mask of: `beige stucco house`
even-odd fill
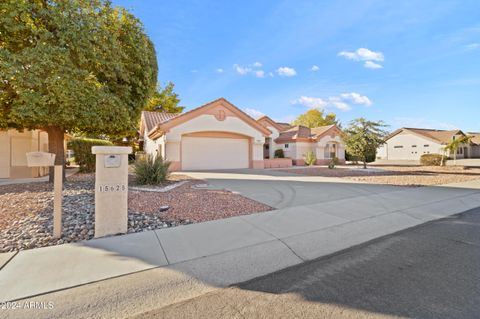
[[[414,128],[402,128],[395,131],[386,138],[386,143],[377,150],[377,159],[386,160],[419,160],[423,154],[443,154],[445,145],[456,138],[471,134],[466,134],[460,130],[441,130]],[[480,157],[480,138],[476,135],[470,144],[463,144],[457,151],[456,158],[465,158]],[[454,154],[446,154],[451,157]]]
[[[48,174],[48,168],[31,168],[27,167],[27,162],[26,153],[36,151],[48,151],[48,135],[45,131],[37,130],[29,130],[19,131],[12,129],[0,131],[0,178],[27,178],[43,176]]]
[[[304,153],[311,148],[317,155],[318,163],[325,163],[330,157],[335,156],[344,161],[344,148],[339,136],[340,130],[335,126],[312,129],[301,127],[291,127],[287,124],[275,122],[266,116],[256,120],[225,99],[221,98],[182,114],[176,114],[157,112],[143,112],[141,117],[140,134],[144,151],[148,154],[162,156],[171,162],[171,170],[189,170],[278,167],[289,161],[280,162],[273,158],[274,150],[281,147],[285,152],[286,156],[291,158],[290,162],[302,166]]]

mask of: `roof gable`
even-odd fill
[[[201,115],[208,114],[213,115],[219,119],[219,117],[232,116],[236,116],[249,125],[266,136],[270,136],[271,132],[244,112],[224,98],[220,98],[208,103],[168,120],[155,127],[149,134],[149,135],[157,137],[160,135],[155,133],[156,131],[167,132],[172,128],[188,121]],[[218,113],[215,111],[223,111]]]
[[[274,121],[269,117],[265,115],[257,119],[257,122],[266,127],[268,124],[276,129],[280,132],[285,130],[289,128],[289,126],[287,127],[286,128],[285,124],[278,123]]]
[[[395,131],[385,138],[385,142],[397,135],[404,132],[408,132],[413,134],[430,140],[441,144],[445,144],[449,143],[452,139],[452,137],[457,135],[461,135],[466,136],[461,130],[438,130],[432,129],[410,128],[400,128]]]
[[[296,126],[281,132],[279,136],[275,141],[279,143],[301,141],[316,142],[322,137],[330,133],[338,135],[342,131],[335,125],[331,125],[313,128],[309,128],[301,125],[300,126]]]

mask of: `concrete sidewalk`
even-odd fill
[[[0,254],[0,301],[17,300],[145,270],[160,267],[168,274],[180,274],[210,287],[223,287],[244,281],[335,252],[376,238],[432,220],[459,213],[480,206],[480,190],[474,182],[463,187],[446,187],[397,188],[390,191],[368,194],[361,192],[356,196],[317,203],[279,209],[274,211],[154,231],[98,239],[76,243],[22,251],[16,254]],[[173,285],[165,295],[172,294]]]

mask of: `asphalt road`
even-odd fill
[[[396,317],[419,318],[480,318],[480,208],[451,218],[432,222],[355,247],[348,250],[226,289],[216,291],[182,302],[148,312],[134,318],[360,318],[389,318]]]

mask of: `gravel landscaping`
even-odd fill
[[[45,183],[18,184],[0,186],[0,252],[4,252],[34,248],[79,241],[94,238],[94,174],[77,174],[68,178],[64,185],[63,212],[63,235],[61,239],[56,239],[51,236],[53,229],[53,198],[52,185]],[[129,233],[170,227],[252,213],[268,211],[273,208],[224,190],[212,190],[192,187],[205,182],[198,180],[191,180],[187,176],[174,174],[163,187],[182,180],[188,181],[166,192],[136,191],[129,191],[128,231]],[[160,212],[159,208],[166,205],[170,206],[166,212]]]
[[[437,185],[461,182],[478,179],[480,179],[480,169],[476,168],[452,167],[453,166],[443,167],[428,167],[412,166],[408,167],[402,166],[386,166],[371,168],[365,170],[355,167],[338,167],[334,169],[330,169],[326,167],[309,167],[289,169],[281,169],[281,171],[310,176],[315,176],[336,177],[375,184],[383,184],[405,186],[418,186]]]

